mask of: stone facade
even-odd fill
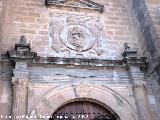
[[[150,86],[148,86],[148,90],[147,90],[150,103],[150,110],[152,114],[152,119],[159,119],[159,115],[154,112],[152,112],[156,110],[158,114],[159,112],[159,91],[159,87],[157,79],[157,74],[159,77],[159,69],[158,67],[151,77],[151,73],[159,64],[159,53],[160,55],[159,48],[159,34],[158,30],[159,26],[158,27],[159,15],[159,1],[157,0],[151,0],[147,1],[143,0],[128,0],[128,7],[133,17],[133,21],[136,31],[137,38],[139,41],[141,48],[143,54],[148,57],[148,62],[149,64],[147,76],[149,75],[148,80],[148,84],[152,85]]]
[[[0,3],[0,13],[2,11],[3,1],[4,0],[1,0]]]
[[[0,0],[0,49],[1,58],[0,81],[0,107],[0,117],[4,120],[11,116],[13,120],[19,119],[15,117],[20,115],[22,120],[27,116],[24,115],[33,116],[37,115],[37,119],[41,119],[42,116],[51,116],[57,109],[66,104],[77,100],[79,101],[84,100],[102,104],[103,106],[112,110],[118,115],[121,120],[156,120],[160,119],[159,106],[159,86],[156,82],[158,73],[149,77],[147,76],[159,62],[154,61],[159,55],[159,2],[155,0],[143,1],[145,0],[93,0],[98,3],[104,5],[104,10],[102,13],[92,9],[85,8],[85,5],[76,1],[71,1],[72,5],[74,4],[83,6],[83,8],[78,8],[49,6],[45,5],[45,0]],[[146,59],[149,64],[147,71]],[[47,120],[48,118],[42,118]]]
[[[52,45],[54,41],[50,40],[48,34],[51,34],[49,33],[50,25],[50,19],[59,15],[62,16],[77,16],[77,19],[83,17],[80,21],[74,21],[83,23],[84,21],[88,19],[93,18],[93,20],[99,19],[99,23],[97,23],[99,31],[103,36],[96,36],[98,37],[102,37],[98,39],[103,39],[101,44],[103,45],[102,47],[106,49],[104,51],[105,55],[103,56],[108,56],[108,58],[112,59],[116,59],[121,58],[121,54],[117,54],[123,52],[123,45],[126,41],[127,42],[129,43],[131,47],[138,49],[139,44],[138,43],[137,39],[135,38],[131,16],[130,16],[125,4],[121,1],[120,0],[116,1],[105,1],[101,3],[105,5],[105,9],[103,15],[98,12],[92,12],[94,11],[87,12],[83,9],[82,12],[77,12],[81,10],[77,10],[71,9],[71,11],[64,9],[68,9],[70,8],[65,8],[61,10],[59,9],[55,9],[55,7],[51,7],[47,8],[44,4],[45,2],[44,0],[36,1],[29,1],[23,0],[18,2],[15,0],[16,2],[13,1],[13,0],[6,3],[11,6],[6,8],[6,12],[10,12],[5,14],[6,18],[4,25],[5,30],[3,31],[10,35],[6,37],[4,32],[2,36],[2,41],[5,47],[1,51],[4,53],[8,50],[14,49],[12,45],[8,43],[12,42],[14,45],[17,41],[17,38],[22,35],[26,35],[28,38],[28,42],[31,44],[32,50],[37,52],[41,56],[47,56],[49,52],[50,53],[55,53],[54,55],[48,55],[50,56],[59,56],[59,53],[58,55],[54,52]],[[11,25],[7,27],[6,27],[9,23]],[[90,35],[92,34],[88,33],[90,37]],[[6,42],[6,41],[10,41],[11,42]],[[63,22],[63,18],[61,21]],[[96,32],[98,31],[94,31],[92,32]],[[12,4],[15,3],[16,5]],[[78,13],[79,17],[77,15]],[[91,22],[93,22],[92,19]],[[88,25],[90,24],[85,24]],[[101,31],[102,28],[102,33]],[[106,57],[101,57],[104,58]]]

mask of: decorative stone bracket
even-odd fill
[[[34,59],[37,55],[37,53],[33,52],[30,51],[30,44],[27,44],[26,42],[26,38],[27,37],[23,36],[20,38],[20,42],[15,45],[15,50],[13,51],[7,52],[8,56],[13,60],[19,59],[23,59],[27,60],[30,59]]]
[[[132,50],[128,45],[126,42],[124,45],[125,50],[124,48],[124,51],[122,55],[123,57],[123,61],[128,65],[133,66],[137,66],[141,68],[147,68],[148,67],[147,58],[148,57],[137,57],[137,51],[136,50]]]

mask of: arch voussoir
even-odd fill
[[[64,105],[68,103],[79,99],[80,100],[84,100],[88,101],[92,100],[92,101],[97,103],[98,101],[98,104],[102,104],[104,107],[112,109],[120,118],[122,120],[137,120],[137,116],[136,111],[126,100],[115,92],[105,87],[101,86],[93,85],[81,84],[79,85],[72,85],[64,86],[63,89],[59,89],[58,92],[54,92],[57,91],[54,89],[52,90],[42,98],[36,106],[35,106],[30,115],[32,116],[37,115],[47,116],[51,115],[58,109]]]

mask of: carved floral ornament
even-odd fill
[[[71,15],[65,16],[61,15],[63,16],[52,16],[50,22],[50,28],[49,32],[50,36],[50,40],[52,43],[51,47],[58,53],[61,51],[61,52],[65,52],[67,53],[67,57],[69,57],[74,54],[82,57],[89,56],[90,58],[91,54],[94,54],[96,56],[101,56],[104,52],[103,48],[102,47],[102,42],[105,38],[104,31],[100,22],[100,19],[98,18],[89,17],[87,18],[84,16],[79,16]]]

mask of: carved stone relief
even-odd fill
[[[84,9],[96,10],[100,12],[101,14],[104,10],[104,5],[102,5],[91,0],[45,0],[45,4],[48,5],[53,5],[57,6],[70,7],[75,9],[79,8]]]
[[[88,17],[84,16],[70,15],[63,15],[55,16],[51,14],[50,21],[49,35],[50,37],[51,48],[58,53],[61,53],[65,55],[64,57],[96,57],[101,56],[104,52],[102,44],[102,41],[106,40],[105,39],[104,30],[101,23],[100,18]]]
[[[13,76],[12,80],[12,84],[15,86],[20,85],[18,86],[25,87],[28,85],[28,79],[26,78],[22,79],[22,80],[18,78],[14,78]]]

